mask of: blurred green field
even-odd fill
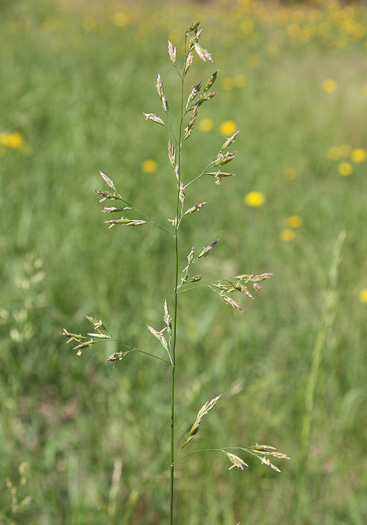
[[[174,183],[167,158],[167,130],[144,120],[142,113],[161,111],[154,83],[160,72],[172,112],[178,105],[178,82],[167,54],[167,38],[179,47],[185,28],[199,18],[203,27],[202,44],[213,53],[214,65],[195,61],[189,81],[195,84],[218,69],[217,97],[202,108],[192,137],[186,144],[183,171],[189,177],[200,172],[223,145],[222,124],[233,121],[241,131],[236,143],[237,156],[231,167],[237,175],[217,186],[207,177],[194,187],[191,202],[209,201],[205,208],[185,223],[182,235],[182,268],[192,244],[199,249],[218,237],[220,244],[202,266],[208,280],[231,274],[273,272],[273,276],[243,314],[224,305],[207,287],[182,296],[177,381],[177,439],[181,442],[202,404],[222,392],[223,398],[204,423],[191,449],[267,443],[290,455],[293,460],[279,464],[281,475],[250,459],[247,471],[229,470],[225,456],[213,453],[193,456],[177,464],[177,525],[364,524],[367,520],[367,389],[366,385],[367,239],[367,12],[355,4],[343,8],[335,1],[287,6],[244,1],[151,3],[65,2],[20,1],[0,3],[0,176],[1,194],[0,403],[0,522],[33,525],[161,524],[168,522],[169,468],[169,372],[157,361],[133,354],[113,367],[104,360],[119,347],[111,343],[84,352],[79,358],[59,334],[63,328],[80,333],[90,330],[84,314],[103,319],[114,336],[130,345],[161,354],[145,325],[160,326],[164,299],[172,296],[173,245],[167,235],[152,227],[107,230],[94,189],[103,189],[98,170],[110,176],[127,199],[163,225],[175,214]],[[302,440],[302,427],[307,419],[306,394],[316,347],[320,352],[309,437]],[[336,283],[330,275],[336,242],[345,231]],[[253,190],[266,197],[262,206],[249,206],[244,199]],[[28,462],[27,482],[22,485],[18,468]],[[158,169],[148,174],[143,162],[152,159]],[[20,502],[29,495],[32,502],[16,510],[15,497]],[[17,489],[13,504],[9,481]]]

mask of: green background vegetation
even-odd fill
[[[97,171],[104,170],[127,199],[162,224],[174,216],[174,182],[167,158],[165,129],[144,120],[142,113],[161,111],[155,87],[157,73],[161,73],[172,112],[178,104],[178,83],[166,51],[168,37],[178,46],[187,26],[200,17],[204,30],[201,43],[214,54],[214,66],[195,60],[190,82],[204,81],[218,68],[217,97],[202,108],[199,118],[212,118],[215,128],[206,134],[197,128],[186,145],[183,170],[189,178],[203,169],[224,142],[218,127],[232,119],[241,131],[236,143],[237,156],[231,167],[237,175],[216,186],[210,178],[201,179],[190,196],[193,204],[206,200],[207,206],[184,223],[182,262],[193,244],[199,249],[218,237],[221,241],[201,267],[209,280],[229,274],[273,272],[274,276],[243,314],[228,307],[206,287],[182,296],[178,353],[177,436],[183,440],[202,404],[222,392],[223,398],[203,423],[191,449],[261,443],[272,445],[292,456],[292,461],[279,463],[279,475],[248,457],[248,471],[230,470],[223,454],[207,453],[191,457],[177,465],[177,524],[361,524],[367,521],[366,398],[366,307],[359,295],[367,286],[367,162],[352,162],[349,151],[367,148],[367,13],[356,7],[343,8],[335,2],[290,7],[246,1],[230,8],[225,2],[136,4],[130,13],[127,4],[78,3],[72,5],[22,1],[0,4],[0,133],[20,133],[23,141],[18,147],[0,146],[1,221],[0,386],[1,409],[0,430],[0,515],[2,523],[51,524],[161,524],[167,521],[169,465],[169,372],[159,362],[135,353],[114,367],[104,361],[118,347],[111,343],[91,349],[78,358],[60,335],[62,328],[81,333],[90,330],[84,314],[100,318],[120,341],[159,353],[162,349],[144,326],[160,327],[164,298],[172,294],[173,245],[167,235],[152,227],[107,230],[94,189],[104,189]],[[306,463],[302,464],[302,426],[306,417],[305,398],[317,336],[325,334],[315,388],[315,400]],[[6,477],[17,487],[19,465],[29,462],[28,483],[18,488],[18,497],[32,496],[32,502],[13,514]],[[330,297],[329,270],[339,232],[346,231],[336,289]],[[289,216],[302,216],[303,223],[290,243],[279,238]],[[267,200],[259,209],[245,206],[244,195],[259,190]],[[246,76],[246,86],[225,89],[220,80],[238,75]],[[111,490],[111,479],[120,459],[123,465],[116,498]],[[321,320],[328,289],[331,304],[328,330]],[[145,174],[140,165],[149,158],[157,161],[157,172]],[[353,174],[343,177],[337,172],[340,162],[352,164]],[[334,79],[337,89],[327,94],[321,86],[326,79]],[[331,147],[338,148],[333,160],[327,154]],[[283,176],[293,169],[294,181]]]

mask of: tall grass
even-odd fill
[[[269,445],[237,446],[225,446],[221,448],[201,449],[187,453],[186,446],[196,437],[204,417],[216,406],[223,394],[217,395],[202,405],[185,439],[180,435],[181,447],[177,447],[176,426],[178,404],[176,393],[176,371],[179,355],[178,333],[181,325],[179,312],[180,294],[201,288],[203,275],[192,273],[210,255],[220,239],[209,242],[198,254],[193,245],[183,263],[182,259],[181,230],[183,225],[208,203],[192,201],[193,187],[203,178],[211,178],[219,186],[223,180],[236,176],[230,171],[223,171],[235,157],[235,152],[231,151],[240,131],[232,129],[228,133],[225,129],[223,134],[229,135],[211,161],[186,178],[182,173],[182,153],[187,140],[191,137],[202,105],[212,100],[216,94],[211,87],[216,83],[218,72],[214,72],[205,83],[200,82],[193,85],[188,93],[185,81],[196,53],[202,61],[214,62],[211,55],[199,42],[202,31],[197,20],[185,32],[184,57],[179,61],[176,47],[168,40],[168,54],[180,81],[177,94],[180,101],[178,115],[172,115],[162,79],[158,73],[156,87],[164,114],[163,119],[155,113],[143,113],[147,120],[166,128],[169,133],[168,152],[176,194],[172,207],[176,214],[173,219],[168,219],[173,232],[153,220],[145,213],[126,200],[128,197],[121,195],[116,188],[114,181],[101,171],[100,174],[106,186],[105,190],[96,190],[101,202],[118,205],[104,207],[102,211],[110,218],[104,221],[110,229],[117,226],[128,229],[134,229],[148,225],[155,227],[168,236],[174,252],[171,280],[173,284],[172,310],[172,318],[166,298],[164,302],[163,328],[159,331],[147,324],[148,330],[159,342],[163,348],[164,356],[145,350],[138,349],[116,339],[107,329],[103,321],[89,315],[85,316],[93,327],[84,335],[63,330],[62,335],[67,337],[67,343],[72,343],[78,356],[100,344],[112,341],[123,349],[114,352],[107,358],[106,363],[117,363],[133,353],[152,358],[171,367],[170,388],[170,461],[169,504],[169,524],[173,525],[175,518],[175,470],[178,462],[197,454],[223,452],[232,465],[230,469],[235,467],[241,470],[248,466],[241,456],[245,453],[258,458],[262,464],[279,473],[280,469],[270,461],[277,459],[290,459],[286,454],[277,452],[275,447]],[[233,296],[242,295],[253,300],[253,294],[263,289],[261,282],[272,276],[269,272],[258,275],[252,274],[229,275],[206,285],[226,304],[244,313],[244,307]],[[155,171],[157,164],[152,159],[143,162],[143,170],[147,172]],[[119,459],[117,474],[113,480],[121,475],[121,462]],[[262,194],[252,193],[256,200],[263,200]],[[113,495],[119,490],[114,482]],[[190,305],[195,301],[190,293]],[[179,123],[174,126],[172,117]],[[224,126],[230,129],[234,124]],[[202,321],[198,317],[197,325]],[[158,196],[157,204],[161,203]],[[165,439],[161,436],[160,443]],[[191,199],[186,199],[190,193]]]

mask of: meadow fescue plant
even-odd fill
[[[157,329],[147,324],[148,329],[164,348],[160,357],[147,350],[142,350],[116,340],[102,321],[91,315],[85,316],[92,326],[92,330],[84,335],[63,330],[62,334],[68,338],[68,342],[77,343],[74,347],[78,356],[98,343],[114,340],[123,348],[107,357],[107,363],[116,363],[125,359],[133,352],[145,354],[169,366],[171,371],[170,382],[167,386],[171,393],[170,414],[170,430],[166,430],[170,440],[170,458],[166,460],[170,470],[169,499],[169,525],[174,524],[175,480],[175,466],[177,462],[203,451],[185,452],[197,434],[203,421],[220,400],[222,395],[215,392],[213,398],[205,402],[199,410],[189,432],[183,442],[177,443],[175,435],[175,414],[179,407],[175,394],[175,378],[178,373],[176,357],[179,351],[178,336],[180,326],[179,305],[181,292],[193,292],[199,286],[206,286],[217,295],[219,299],[239,312],[244,312],[244,307],[240,300],[242,296],[254,300],[253,294],[262,290],[262,282],[271,277],[271,273],[254,274],[250,273],[223,277],[213,282],[203,285],[203,275],[193,272],[193,267],[200,269],[200,262],[215,250],[220,239],[208,239],[206,245],[199,251],[193,246],[187,255],[182,255],[180,232],[185,222],[190,220],[191,215],[205,208],[206,202],[195,202],[193,188],[195,183],[204,176],[220,185],[223,179],[235,176],[225,167],[236,157],[232,147],[238,136],[239,130],[225,140],[212,160],[197,174],[183,176],[181,170],[183,153],[193,132],[198,115],[202,105],[212,100],[217,93],[212,90],[219,72],[213,72],[205,83],[199,82],[186,92],[186,77],[192,66],[195,53],[203,62],[213,62],[211,54],[199,43],[202,31],[198,20],[188,28],[185,35],[183,60],[179,63],[176,47],[168,41],[169,58],[178,75],[180,86],[180,115],[171,115],[162,78],[158,73],[156,87],[163,111],[162,116],[152,113],[143,113],[146,119],[165,128],[169,135],[168,144],[168,157],[171,168],[170,183],[176,187],[176,199],[172,204],[173,216],[167,219],[168,226],[159,225],[160,218],[151,218],[128,201],[129,197],[119,193],[113,180],[101,171],[100,175],[107,188],[96,191],[102,202],[111,201],[114,205],[103,208],[102,213],[119,217],[105,220],[109,229],[118,226],[146,226],[150,224],[168,233],[175,260],[172,270],[172,296],[163,300],[163,327]],[[290,459],[286,454],[279,452],[273,446],[257,444],[253,446],[223,446],[205,451],[222,452],[231,463],[229,470],[235,467],[241,470],[248,466],[241,456],[246,453],[257,457],[261,463],[280,473],[279,468],[271,462],[275,459]],[[172,123],[178,121],[178,130]]]

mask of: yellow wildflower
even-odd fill
[[[361,290],[360,295],[360,299],[363,304],[367,304],[367,288],[365,288]]]
[[[344,176],[348,176],[352,174],[353,170],[353,168],[351,164],[347,162],[343,162],[338,165],[338,171],[340,175]]]
[[[292,23],[288,25],[286,29],[287,34],[292,38],[296,38],[301,36],[301,29],[299,25],[295,23]]]
[[[299,216],[295,215],[287,218],[286,221],[288,228],[292,228],[293,229],[301,227],[303,223],[303,218]]]
[[[220,127],[220,132],[223,136],[228,137],[229,137],[235,133],[237,129],[237,126],[235,122],[233,121],[226,121],[222,123]]]
[[[233,79],[230,77],[224,77],[221,81],[221,86],[224,90],[228,91],[232,89],[233,87]]]
[[[247,84],[247,80],[246,76],[242,74],[239,74],[234,77],[233,82],[236,88],[242,88],[246,86]]]
[[[286,242],[290,242],[294,240],[295,238],[295,233],[292,229],[286,228],[288,229],[283,229],[280,233],[280,237],[282,241]]]
[[[367,84],[364,84],[362,88],[362,90],[363,94],[367,96]]]
[[[325,93],[330,94],[336,91],[337,87],[337,84],[335,80],[331,79],[327,79],[322,82],[322,88]]]
[[[254,29],[255,25],[253,20],[251,18],[247,18],[240,24],[240,28],[243,33],[247,35],[251,33]]]
[[[146,173],[150,173],[148,174],[154,173],[157,169],[158,166],[156,161],[155,161],[151,159],[148,159],[144,161],[141,166],[143,172]]]
[[[337,160],[340,156],[341,153],[340,148],[339,148],[335,146],[328,149],[328,157],[332,160]]]
[[[15,133],[11,133],[4,132],[0,133],[0,145],[10,148],[21,148],[24,144],[24,140],[22,134],[17,132]]]
[[[214,121],[210,118],[205,118],[201,120],[200,119],[198,126],[199,124],[199,129],[204,132],[208,132],[212,130],[214,126]]]
[[[265,197],[261,192],[254,191],[247,193],[244,198],[244,201],[248,206],[253,207],[259,207],[263,205],[265,201]]]
[[[291,181],[295,180],[297,176],[297,173],[295,169],[293,168],[288,168],[284,170],[283,175],[286,180]]]
[[[123,12],[118,12],[113,15],[112,20],[115,25],[119,27],[122,27],[128,24],[129,19],[127,14]]]
[[[367,157],[367,153],[365,149],[359,148],[355,149],[351,152],[351,157],[352,161],[356,163],[360,163],[365,161]]]

